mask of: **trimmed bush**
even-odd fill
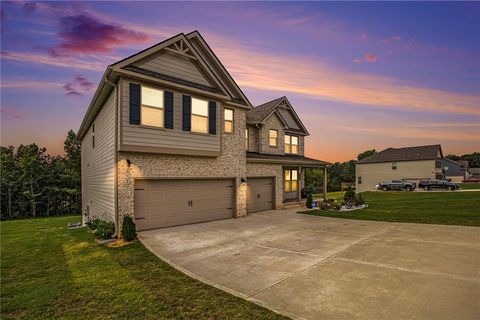
[[[98,226],[98,225],[101,220],[97,218],[95,219],[94,219],[86,223],[88,227],[92,230],[95,230]]]
[[[355,200],[355,192],[350,186],[346,191],[344,195],[344,201],[347,203],[353,201],[351,200]]]
[[[307,197],[306,203],[306,207],[308,208],[312,208],[313,201],[313,197],[311,193],[309,193]]]
[[[112,238],[115,233],[115,227],[113,222],[103,221],[105,220],[100,220],[98,223],[96,228],[94,232],[95,235],[102,240],[112,239]]]
[[[125,215],[123,219],[122,227],[121,232],[123,238],[127,241],[131,241],[135,239],[136,237],[136,229],[135,224],[131,216]]]

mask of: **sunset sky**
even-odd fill
[[[199,30],[253,104],[257,105],[286,94],[310,133],[306,141],[306,155],[329,161],[350,160],[363,150],[441,143],[444,153],[462,154],[480,150],[480,3],[414,2],[370,2],[366,3],[336,2],[153,2],[2,2],[1,7],[1,145],[35,143],[47,147],[50,154],[62,154],[66,132],[71,128],[77,131],[95,89],[107,65],[181,32]]]

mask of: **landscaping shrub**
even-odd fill
[[[321,210],[338,210],[341,208],[341,204],[332,199],[326,199],[322,201],[319,206]]]
[[[312,208],[313,201],[313,197],[311,193],[309,193],[307,197],[306,203],[306,207],[308,208]]]
[[[93,219],[93,220],[86,223],[87,225],[91,230],[95,230],[98,226],[98,225],[101,220],[97,218],[95,219]]]
[[[344,200],[346,203],[351,201],[354,200],[355,200],[355,192],[350,186],[346,191],[344,195]]]
[[[102,220],[100,220],[97,225],[96,230],[95,228],[94,234],[98,237],[103,240],[112,239],[113,236],[115,232],[115,227],[113,222],[106,221]]]
[[[127,241],[131,241],[135,239],[136,237],[136,229],[135,224],[131,216],[125,215],[123,219],[122,228],[121,233],[123,238]]]

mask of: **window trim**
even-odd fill
[[[209,119],[210,115],[209,104],[209,100],[204,99],[191,96],[191,100],[190,117],[190,132],[197,134],[204,134],[209,135]],[[207,114],[206,116],[197,114],[196,115],[193,111],[193,99],[201,101],[206,102]],[[207,122],[206,130],[205,132],[201,131],[197,131],[193,130],[193,118],[194,116],[199,117],[206,118]]]
[[[248,126],[245,130],[245,145],[247,152],[249,149],[249,140],[250,132],[249,134],[249,129]]]
[[[140,85],[140,126],[141,126],[160,129],[165,129],[165,90],[143,85]],[[162,110],[163,114],[163,120],[161,125],[146,124],[142,122],[143,107],[145,106],[147,108],[151,108],[158,109]],[[162,92],[162,100],[161,98],[162,107],[155,106],[146,104],[143,103],[143,96],[142,92],[143,88],[146,88],[151,90],[160,91]]]
[[[224,108],[224,132],[227,134],[233,134],[234,132],[234,117],[235,117],[234,113],[234,109],[230,108]],[[229,109],[232,113],[232,120],[227,120],[225,117],[227,109],[228,111]],[[226,123],[229,122],[231,123],[231,131],[227,131],[226,128]]]
[[[299,170],[297,169],[284,169],[284,192],[298,192],[299,188],[298,189],[299,174]],[[292,185],[293,185],[292,181],[296,181],[297,182],[296,185],[295,190],[293,190]],[[296,179],[293,179],[293,174],[294,170],[296,173]],[[287,181],[287,171],[289,175],[289,179]],[[289,185],[288,189],[287,186],[287,185]]]
[[[271,147],[278,148],[278,130],[274,129],[269,129],[269,136],[268,134],[269,142],[269,146]],[[271,139],[275,139],[275,145],[272,145],[271,143]],[[274,132],[276,133],[275,137],[273,137],[272,138],[271,133]]]
[[[285,138],[285,153],[290,154],[294,154],[298,155],[299,153],[299,137],[294,135],[287,135],[286,133]],[[296,138],[297,142],[296,144],[293,144],[293,138]],[[293,152],[293,146],[296,146],[296,152]],[[287,144],[287,136],[289,141]],[[287,151],[287,148],[289,148],[289,151]]]

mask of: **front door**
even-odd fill
[[[298,197],[299,180],[299,176],[300,176],[298,168],[285,168],[284,171],[284,198],[285,202],[290,201],[294,201],[299,200]]]

